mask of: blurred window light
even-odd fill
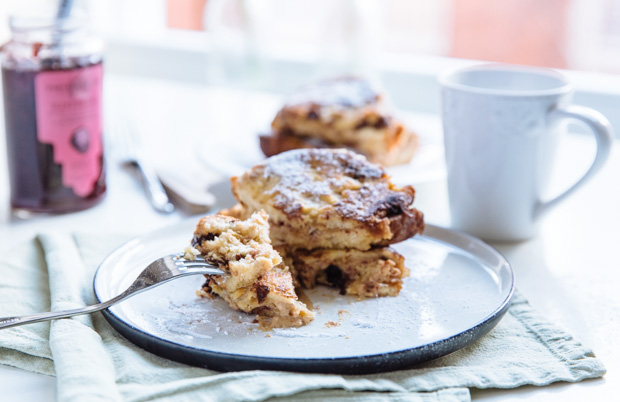
[[[173,46],[208,51],[205,39],[218,30],[218,38],[237,35],[267,57],[282,56],[316,62],[326,58],[347,57],[379,58],[382,53],[402,55],[430,55],[534,65],[590,71],[620,73],[620,0],[401,0],[88,0],[75,0],[75,6],[88,14],[93,22],[93,27],[113,40],[167,47]],[[0,8],[0,19],[7,22],[8,14],[25,8],[37,8],[36,4],[51,4],[50,0],[3,0],[4,6]],[[8,28],[6,22],[0,25],[0,40],[8,40]]]

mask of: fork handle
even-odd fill
[[[166,213],[170,213],[174,211],[174,206],[170,201],[157,176],[156,172],[149,163],[145,163],[140,160],[136,160],[136,164],[143,177],[147,194],[152,206],[159,212]]]
[[[127,289],[118,295],[104,302],[79,308],[61,311],[39,313],[31,315],[7,317],[0,317],[0,330],[7,328],[38,322],[92,313],[105,309],[117,303],[141,293],[149,289],[163,284],[177,278],[193,275],[205,274],[214,275],[221,275],[225,273],[216,267],[203,261],[184,261],[183,264],[175,264],[171,267],[166,265],[166,260],[179,255],[180,254],[167,256],[152,263],[141,273]],[[165,271],[160,270],[162,267],[167,268]]]
[[[54,312],[48,312],[22,316],[8,317],[0,318],[0,329],[3,329],[28,324],[55,319],[71,317],[73,316],[87,314],[102,310],[110,306],[111,302],[106,302],[80,308]]]

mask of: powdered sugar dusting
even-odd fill
[[[367,210],[372,203],[392,190],[387,176],[383,168],[369,162],[362,156],[343,149],[304,149],[288,151],[272,157],[242,176],[241,180],[252,180],[258,176],[265,184],[265,197],[273,198],[275,206],[289,215],[305,207],[316,208],[337,204],[342,214],[352,218],[356,216],[365,217],[372,213]]]
[[[307,104],[307,103],[334,107],[351,108],[360,107],[377,101],[380,97],[377,92],[366,79],[354,77],[345,77],[341,78],[322,81],[303,88],[288,97],[286,104],[290,106]]]

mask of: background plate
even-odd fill
[[[197,147],[198,158],[206,167],[227,177],[240,175],[266,158],[259,147],[259,133],[269,133],[271,120],[266,121],[265,117],[272,118],[276,112],[267,112],[276,106],[281,104],[281,99],[276,102],[263,102],[260,109],[255,107],[246,112],[242,121],[224,125],[229,128],[226,135],[209,135],[208,146]],[[434,115],[418,113],[401,112],[397,114],[411,130],[418,134],[420,141],[420,146],[410,163],[386,168],[396,185],[412,185],[425,183],[443,179],[446,175],[441,121]]]
[[[341,296],[335,290],[322,286],[304,292],[314,305],[316,320],[304,327],[263,332],[252,322],[254,316],[233,311],[222,299],[204,300],[194,294],[204,281],[201,276],[181,278],[134,297],[105,311],[104,315],[117,330],[133,343],[155,354],[181,362],[222,371],[256,369],[355,374],[381,372],[405,368],[443,356],[471,344],[494,327],[507,310],[514,291],[514,274],[506,259],[485,243],[468,235],[428,225],[424,235],[402,242],[394,247],[405,256],[407,265],[412,271],[399,296],[359,301],[352,297]],[[148,263],[160,256],[183,250],[190,240],[196,223],[193,219],[133,240],[111,253],[99,267],[93,284],[97,300],[107,300],[123,291]]]

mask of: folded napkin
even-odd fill
[[[497,327],[477,343],[441,359],[406,370],[375,375],[353,376],[251,371],[222,373],[172,362],[144,351],[130,343],[109,326],[100,313],[0,330],[0,363],[39,373],[57,376],[58,401],[219,401],[260,401],[264,400],[309,401],[470,401],[469,388],[512,388],[527,384],[544,385],[558,381],[579,381],[603,376],[605,369],[591,351],[561,329],[539,316],[521,295],[517,294],[507,314]],[[40,235],[36,240],[4,252],[0,256],[0,316],[18,315],[80,307],[95,302],[92,289],[92,280],[97,265],[113,248],[123,242],[124,238],[96,235]]]

